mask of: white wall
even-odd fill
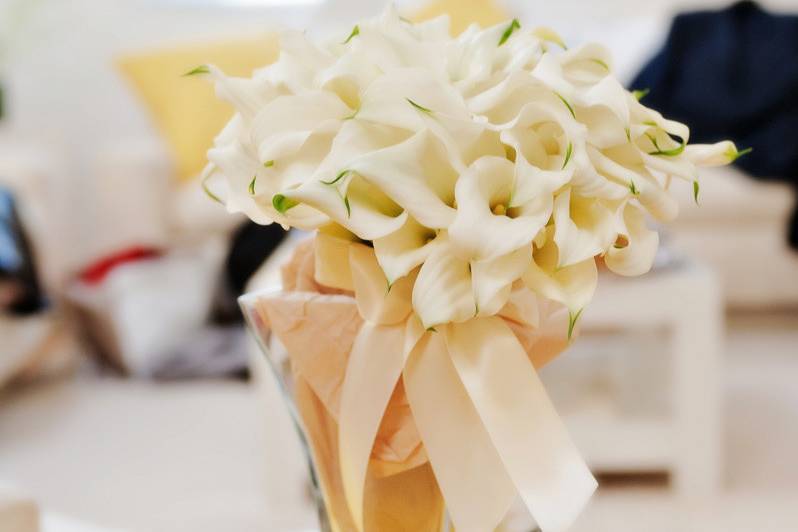
[[[6,85],[8,119],[0,128],[0,144],[4,138],[27,138],[57,146],[64,156],[59,161],[58,178],[65,181],[58,189],[70,218],[58,227],[76,265],[102,248],[119,233],[118,220],[106,219],[108,209],[96,208],[96,183],[109,177],[99,173],[97,161],[116,145],[132,146],[142,139],[160,143],[141,103],[114,70],[112,60],[117,53],[194,40],[211,39],[232,34],[250,34],[283,27],[310,28],[315,32],[347,31],[355,19],[378,12],[385,3],[379,0],[0,0],[0,11],[11,2],[37,2],[32,20],[23,28],[23,45],[14,50],[11,63],[0,67],[0,77]],[[672,14],[686,7],[726,5],[724,0],[504,0],[507,10],[529,25],[546,25],[557,29],[570,44],[596,39],[608,45],[616,55],[616,67],[621,78],[628,79],[662,41]],[[798,0],[771,0],[765,4],[782,9],[798,8]],[[128,172],[123,179],[134,180],[123,187],[104,187],[113,190],[134,190],[141,185]],[[399,8],[423,4],[425,0],[398,0]],[[261,3],[260,7],[239,5]]]
[[[286,22],[304,22],[296,9],[271,10],[192,8],[173,2],[158,2],[150,0],[44,0],[29,28],[36,35],[17,54],[6,75],[10,82],[8,104],[14,131],[38,139],[44,138],[65,144],[81,163],[109,141],[152,134],[152,128],[139,102],[113,68],[113,57],[120,52],[240,32],[249,34],[266,30]]]
[[[215,2],[237,3],[232,0],[38,0],[39,6],[30,28],[27,46],[18,52],[5,77],[10,81],[8,104],[14,130],[39,138],[49,138],[64,143],[80,163],[99,149],[106,141],[152,134],[152,129],[139,103],[112,68],[112,58],[120,51],[151,47],[165,43],[207,38],[234,33],[252,33],[284,26],[319,28],[333,26],[348,27],[354,18],[381,9],[381,0],[236,0],[242,4],[284,4],[280,7],[207,7]],[[624,58],[619,63],[623,75],[629,76],[653,49],[661,38],[671,14],[686,6],[727,4],[725,0],[504,0],[509,10],[531,24],[554,26],[570,43],[599,38]],[[783,8],[798,8],[798,0],[773,0],[765,4]],[[420,4],[425,0],[410,0],[398,4]]]
[[[252,34],[283,26],[305,27],[312,23],[313,9],[284,7],[270,9],[191,7],[188,2],[144,0],[20,0],[39,4],[25,27],[22,42],[13,51],[12,61],[0,72],[6,91],[6,117],[0,129],[0,157],[12,152],[13,159],[22,157],[18,148],[8,149],[8,143],[34,144],[51,163],[48,177],[37,171],[16,180],[39,179],[33,201],[40,202],[32,208],[38,215],[28,231],[37,236],[41,267],[51,284],[60,285],[68,273],[86,266],[88,262],[131,243],[157,243],[159,238],[158,195],[164,188],[149,171],[149,167],[113,168],[107,164],[109,153],[127,153],[134,160],[136,153],[163,146],[141,101],[114,69],[113,60],[118,53],[196,40],[221,38],[234,34]],[[7,161],[0,160],[0,172],[6,172]],[[31,159],[30,154],[24,154],[25,164]]]

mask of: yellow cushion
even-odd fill
[[[261,37],[224,42],[197,44],[125,56],[117,59],[117,66],[142,97],[156,125],[168,144],[179,180],[188,180],[198,176],[206,162],[206,153],[214,138],[233,114],[232,107],[216,98],[212,83],[202,79],[182,76],[182,74],[199,65],[213,63],[231,76],[250,76],[253,69],[272,63],[277,59],[279,49],[277,35],[266,35]]]
[[[434,0],[414,15],[411,19],[418,22],[449,13],[451,22],[450,30],[453,35],[458,35],[472,23],[477,23],[483,27],[489,27],[509,19],[508,14],[492,0]]]

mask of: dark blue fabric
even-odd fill
[[[40,311],[45,304],[36,275],[32,255],[16,211],[14,197],[10,191],[0,186],[0,283],[12,287],[15,295],[5,308],[0,305],[0,314],[6,313],[17,314],[29,314]]]
[[[632,83],[632,88],[650,90],[644,101],[646,105],[659,111],[668,117],[689,124],[691,131],[691,142],[712,142],[727,138],[733,140],[740,149],[751,147],[754,151],[734,163],[757,179],[786,181],[798,187],[798,16],[770,14],[751,1],[743,1],[723,10],[695,12],[678,15],[674,20],[664,47],[638,75]],[[798,216],[793,214],[789,235],[791,244],[798,248]]]
[[[16,222],[13,199],[10,193],[0,187],[0,277],[6,272],[16,271],[21,268],[22,261],[14,229]]]

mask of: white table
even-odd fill
[[[590,411],[563,412],[576,441],[594,470],[601,472],[667,471],[671,474],[672,485],[677,493],[690,497],[710,496],[718,490],[721,480],[721,414],[720,383],[722,366],[721,349],[724,322],[721,290],[715,274],[704,265],[683,259],[645,276],[631,279],[601,274],[595,299],[582,316],[582,336],[587,338],[594,333],[633,331],[652,331],[652,341],[657,342],[661,336],[653,336],[656,330],[666,339],[665,351],[671,355],[667,365],[670,374],[662,376],[660,384],[667,383],[667,415],[649,418],[620,415],[607,405],[602,406],[596,401],[582,403],[591,405]],[[647,389],[638,382],[638,394],[645,395]]]

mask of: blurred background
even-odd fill
[[[291,243],[279,228],[253,226],[209,201],[196,180],[211,139],[231,114],[202,82],[179,74],[209,61],[241,76],[277,57],[274,30],[310,28],[317,36],[348,35],[354,21],[382,11],[382,1],[357,0],[0,0],[0,531],[246,531],[312,530],[315,524],[306,471],[293,430],[272,377],[243,330],[234,297],[274,281],[273,266]],[[736,166],[703,173],[699,206],[688,189],[677,190],[683,205],[678,222],[664,230],[663,247],[653,273],[637,280],[602,278],[595,303],[585,312],[580,340],[541,374],[602,486],[575,531],[798,531],[798,285],[798,219],[794,214],[798,148],[798,0],[776,0],[731,5],[725,0],[558,0],[398,0],[399,11],[414,20],[449,12],[456,31],[475,21],[488,25],[516,16],[524,26],[551,26],[572,46],[596,40],[612,49],[617,76],[632,89],[651,89],[644,103],[691,125],[697,142],[730,138],[754,151]]]

